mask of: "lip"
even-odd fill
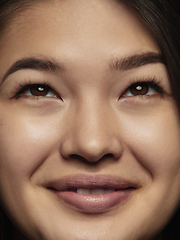
[[[109,211],[120,205],[123,205],[131,196],[134,191],[140,187],[138,184],[123,178],[106,175],[77,175],[73,176],[67,176],[57,180],[50,181],[46,187],[49,190],[56,195],[59,199],[67,204],[72,208],[78,211],[86,213],[101,213]],[[115,190],[114,192],[106,193],[95,195],[87,194],[83,195],[76,192],[76,189],[106,189]]]

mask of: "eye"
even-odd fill
[[[123,97],[131,97],[136,96],[151,95],[156,93],[159,92],[159,93],[162,92],[161,86],[160,88],[157,83],[156,85],[154,82],[139,82],[134,84],[133,84],[123,93]]]
[[[48,85],[42,84],[30,84],[32,85],[28,85],[23,87],[22,88],[19,92],[17,97],[24,95],[28,96],[43,97],[58,97],[58,96],[54,90],[50,87]]]

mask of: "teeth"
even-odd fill
[[[77,189],[77,193],[83,195],[91,195],[91,189]]]
[[[83,195],[97,195],[109,193],[115,192],[115,189],[77,189],[77,193]]]
[[[111,193],[115,192],[115,189],[105,189],[105,193]]]
[[[92,190],[92,195],[97,195],[106,193],[105,192],[105,190],[103,189],[92,189],[91,192]]]

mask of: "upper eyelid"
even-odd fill
[[[128,87],[127,87],[119,98],[119,99],[126,94],[127,90],[128,92],[132,86],[137,84],[141,85],[139,84],[145,84],[143,83],[149,84],[150,87],[155,88],[153,89],[157,91],[158,92],[160,92],[158,93],[162,95],[164,94],[169,95],[165,90],[162,84],[161,85],[161,81],[157,81],[157,79],[155,78],[147,78],[145,79],[139,79],[139,80],[137,79],[133,81],[131,81],[131,85],[130,83]],[[134,97],[136,97],[135,95]]]
[[[138,83],[139,82],[144,83],[148,83],[155,87],[155,86],[159,89],[160,89],[165,92],[168,93],[168,87],[167,87],[165,82],[164,82],[162,78],[152,77],[150,78],[139,78],[142,80],[138,81],[135,81],[134,84]]]
[[[139,84],[144,83],[155,85],[159,86],[160,88],[165,89],[165,87],[162,80],[158,78],[154,77],[145,77],[143,78],[139,78],[131,79],[126,89],[130,88],[130,87],[139,83]]]
[[[46,85],[50,87],[51,89],[57,93],[59,92],[57,91],[56,90],[56,85],[51,82],[52,81],[47,79],[45,80],[43,76],[43,78],[39,80],[37,77],[32,78],[32,80],[29,76],[28,78],[21,83],[22,82],[18,83],[18,81],[16,85],[14,88],[13,93],[17,93],[22,90],[21,89],[25,87],[26,88],[30,86],[31,85],[37,84],[42,85]],[[143,74],[145,76],[139,76],[127,79],[127,87],[123,92],[130,87],[130,86],[139,82],[139,83],[144,82],[154,82],[164,90],[165,89],[167,89],[166,84],[167,83],[164,83],[162,78],[155,76],[147,76]],[[61,98],[61,93],[60,96]],[[164,86],[165,84],[165,88]]]
[[[44,80],[34,79],[33,80],[28,78],[29,79],[24,80],[21,84],[21,82],[17,82],[16,86],[15,87],[14,92],[17,92],[24,88],[29,87],[33,85],[42,85],[47,86],[53,89],[55,87],[53,87],[51,82],[43,79]]]
[[[51,83],[45,82],[45,81],[41,83],[35,83],[30,80],[27,81],[25,81],[25,82],[21,84],[20,82],[18,85],[16,85],[12,92],[13,96],[12,99],[15,98],[17,99],[18,98],[26,91],[28,91],[28,90],[31,86],[38,85],[47,87],[56,94],[57,94],[58,97],[62,99],[60,95],[57,92],[51,85]]]
[[[161,79],[154,76],[149,76],[151,77],[147,76],[149,77],[143,76],[145,77],[137,77],[130,79],[129,85],[132,85],[137,83],[148,82],[157,82],[155,83],[160,84],[162,82]]]
[[[21,97],[25,96],[33,98],[52,98],[62,100],[60,101],[64,102],[63,98],[54,90],[52,88],[46,85],[48,87],[49,87],[48,92],[48,93],[44,96],[40,95],[41,96],[25,93],[25,92],[29,91],[31,86],[36,85],[44,86],[42,85],[44,84],[30,84],[32,85],[28,85],[23,88],[18,92],[14,94],[14,96],[10,99],[17,99]],[[47,95],[49,95],[50,94],[50,90],[52,94],[53,93],[54,96],[45,96]]]

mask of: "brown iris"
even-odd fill
[[[131,93],[131,94],[135,96],[140,95],[146,95],[148,93],[149,89],[149,85],[146,83],[135,83],[137,84],[133,84],[129,89],[129,90]]]
[[[31,94],[34,96],[46,96],[50,90],[50,87],[49,87],[45,85],[39,85],[35,84],[29,87],[31,88],[29,89]]]

